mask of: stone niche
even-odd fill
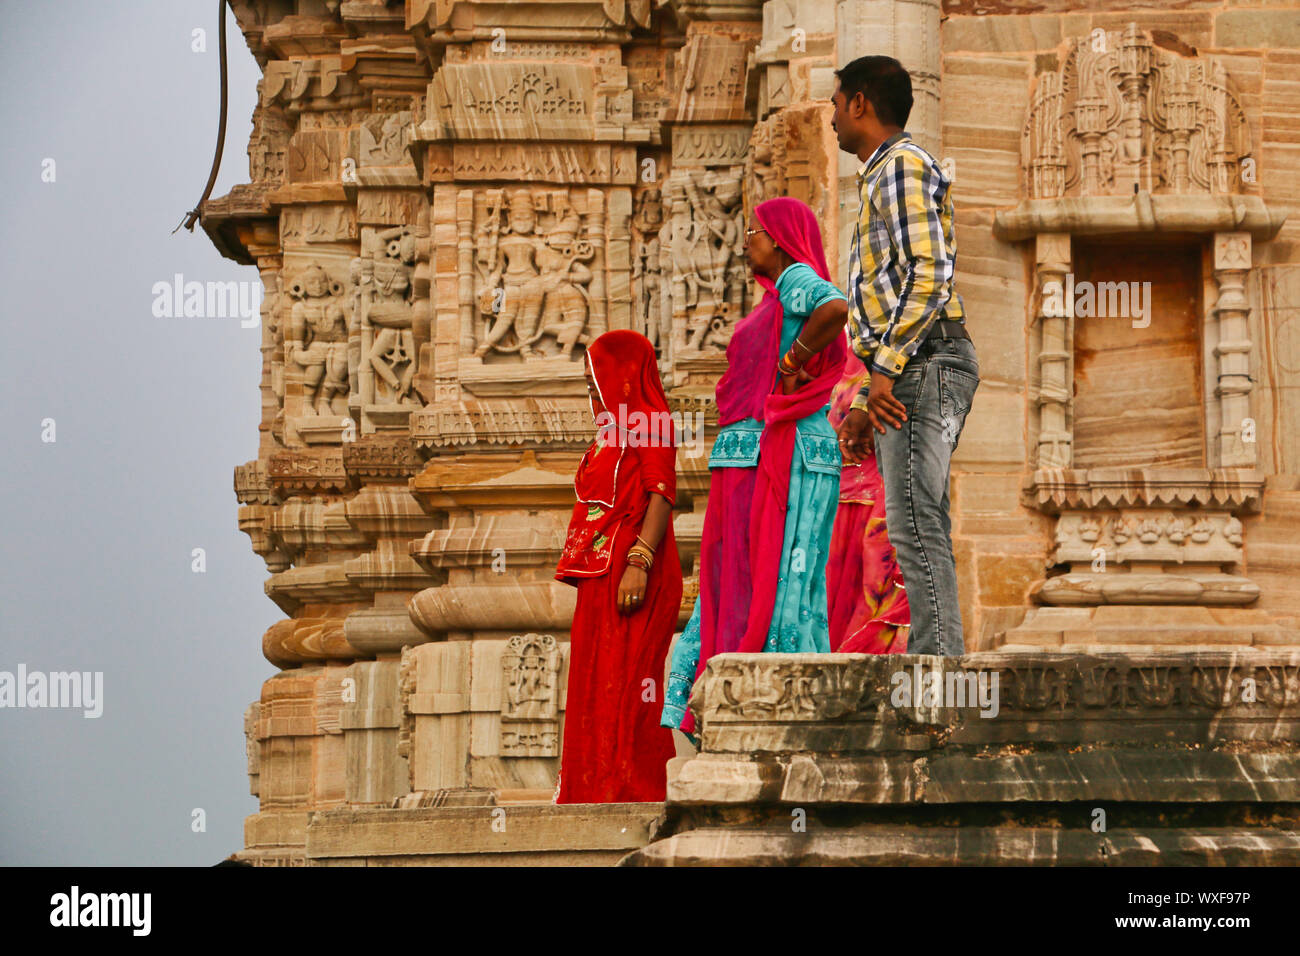
[[[401,723],[397,752],[408,757],[411,795],[403,800],[403,806],[432,805],[455,799],[464,802],[477,793],[488,803],[523,798],[550,802],[558,769],[567,673],[568,646],[547,635],[529,633],[502,641],[488,640],[427,644],[406,651],[401,662]]]
[[[1252,244],[1275,236],[1286,214],[1265,204],[1254,182],[1251,134],[1230,77],[1214,56],[1185,56],[1157,47],[1148,33],[1134,27],[1070,41],[1056,61],[1062,65],[1038,74],[1022,136],[1023,202],[994,216],[994,233],[1003,240],[1032,240],[1036,288],[1032,301],[1030,438],[1037,451],[1024,485],[1024,501],[1056,519],[1053,569],[1032,591],[1036,603],[1020,626],[1003,633],[1004,645],[1064,648],[1275,644],[1300,639],[1251,607],[1261,590],[1244,572],[1242,518],[1259,512],[1264,481],[1257,465],[1251,370],[1257,359],[1248,331]]]

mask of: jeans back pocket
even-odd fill
[[[973,401],[974,395],[979,383],[979,378],[977,374],[951,366],[940,364],[938,368],[938,380],[941,404],[941,413],[950,442],[955,445]]]

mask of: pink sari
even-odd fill
[[[858,465],[845,461],[841,475],[840,502],[833,531],[827,574],[831,651],[845,653],[905,653],[910,613],[896,556],[887,534],[883,482],[873,453]],[[860,387],[869,381],[869,372],[857,356],[850,353],[841,382],[835,387],[828,421],[838,429]]]
[[[755,275],[766,294],[756,308],[737,323],[727,350],[728,368],[716,387],[720,427],[751,417],[764,422],[757,468],[712,468],[709,498],[702,535],[700,577],[700,648],[695,677],[715,654],[733,651],[761,652],[768,636],[776,598],[787,511],[790,471],[798,421],[825,407],[842,376],[849,353],[844,336],[837,337],[804,367],[814,377],[788,396],[781,393],[776,372],[783,314],[773,280]],[[829,281],[819,224],[812,210],[800,200],[780,196],[757,205],[753,215],[782,249]],[[694,717],[688,710],[680,729],[693,733]]]

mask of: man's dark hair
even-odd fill
[[[835,72],[847,102],[860,92],[872,105],[881,123],[885,125],[904,127],[913,104],[912,86],[909,74],[895,58],[878,55],[859,57]]]

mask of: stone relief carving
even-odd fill
[[[352,323],[360,334],[360,353],[355,386],[363,407],[378,405],[420,405],[412,388],[418,357],[413,336],[412,280],[416,249],[411,227],[401,226],[375,232],[363,246],[363,254],[352,261]]]
[[[776,113],[755,125],[745,160],[745,193],[749,209],[770,198],[787,194],[785,186],[786,179],[784,114]]]
[[[409,141],[412,116],[410,111],[370,114],[361,124],[361,156],[363,164],[377,166],[402,165],[409,161],[406,152],[406,145]]]
[[[442,65],[430,85],[426,116],[419,133],[421,139],[592,139],[596,125],[594,117],[595,77],[592,66],[569,63],[474,63]]]
[[[322,203],[303,207],[290,207],[283,210],[280,217],[281,241],[287,244],[299,244],[313,242],[332,242],[358,238],[357,210],[355,205],[340,203]]]
[[[1058,519],[1056,530],[1056,561],[1087,563],[1096,559],[1095,549],[1102,549],[1108,563],[1151,562],[1238,564],[1242,559],[1242,522],[1234,516],[1225,512],[1196,513],[1164,510],[1121,512],[1065,512]]]
[[[597,248],[591,237],[600,233],[594,215],[581,216],[567,192],[522,188],[487,192],[474,228],[475,249],[474,266],[477,291],[475,301],[480,320],[475,331],[474,357],[519,354],[524,360],[549,357],[575,358],[574,351],[605,330],[592,313],[592,286]]]
[[[989,655],[982,659],[948,659],[931,668],[946,681],[947,674],[996,674],[1000,693],[1000,720],[1003,725],[1020,718],[1040,719],[1046,713],[1097,716],[1093,711],[1111,711],[1110,720],[1129,721],[1136,713],[1156,716],[1183,709],[1226,709],[1225,719],[1246,717],[1270,706],[1291,706],[1300,701],[1300,667],[1293,662],[1249,662],[1227,652],[1202,652],[1199,656],[1181,660],[1142,655],[1061,658],[1026,654]],[[731,724],[751,725],[755,719],[786,722],[881,719],[896,711],[906,714],[918,708],[892,703],[897,667],[883,658],[813,660],[809,654],[789,661],[762,658],[714,660],[707,665],[710,679],[698,682],[690,705],[708,732],[710,725]],[[1247,679],[1254,682],[1256,695],[1245,699],[1240,688]],[[955,723],[963,720],[958,708],[943,712]],[[976,727],[995,728],[995,722],[973,721]],[[863,733],[863,741],[885,738]]]
[[[255,182],[283,183],[285,171],[285,156],[292,131],[292,125],[282,109],[260,103],[254,108],[253,130],[248,147],[250,178]],[[264,81],[259,81],[260,88]]]
[[[1061,70],[1040,74],[1022,136],[1022,155],[1030,198],[1132,194],[1135,188],[1153,192],[1192,193],[1224,193],[1241,191],[1241,161],[1252,153],[1245,115],[1220,62],[1212,57],[1186,58],[1155,46],[1149,33],[1131,25],[1124,31],[1073,40]]]
[[[746,61],[758,38],[757,33],[743,40],[733,35],[712,35],[697,33],[677,52],[673,72],[681,78],[674,99],[671,118],[676,121],[695,122],[737,120],[744,118]]]
[[[266,64],[261,89],[262,104],[282,103],[289,112],[315,108],[335,111],[341,106],[359,105],[364,99],[357,81],[351,74],[357,60],[356,56],[324,56],[317,58],[282,60],[274,60]]]
[[[318,263],[313,263],[289,283],[287,294],[293,301],[285,341],[285,363],[303,387],[304,411],[321,416],[342,416],[347,414],[348,380],[348,328],[342,304],[343,284],[330,277]]]
[[[559,755],[558,698],[561,655],[556,639],[550,635],[528,634],[512,637],[508,642],[502,657],[503,691],[501,722],[500,752],[503,757],[554,757]]]
[[[746,287],[742,185],[738,177],[729,171],[688,169],[675,169],[668,181],[671,204],[668,251],[674,314],[674,353],[677,357],[725,352],[734,323],[744,312]]]
[[[657,354],[662,357],[667,343],[671,320],[671,308],[663,286],[664,259],[668,228],[665,222],[661,190],[655,186],[644,190],[637,196],[635,209],[631,222],[632,246],[633,328],[648,338],[655,346]]]

